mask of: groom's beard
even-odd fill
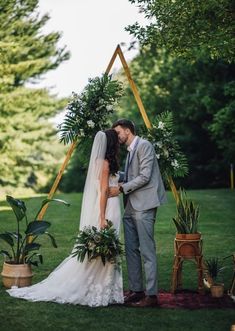
[[[129,138],[125,138],[121,139],[119,137],[119,141],[120,145],[126,145],[126,143],[128,139]]]

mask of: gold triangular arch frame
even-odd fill
[[[143,104],[137,88],[131,76],[129,68],[122,51],[120,45],[117,46],[109,63],[105,72],[108,75],[118,55],[119,57],[126,75],[133,93],[140,112],[142,116],[144,122],[147,128],[151,128],[152,126],[150,121],[148,117]],[[66,157],[59,171],[50,191],[47,198],[52,198],[58,186],[64,171],[78,142],[74,142],[70,147],[66,155]],[[175,186],[173,181],[171,177],[169,177],[168,180],[170,186],[173,194],[177,202],[178,199],[178,194]],[[41,221],[47,209],[48,205],[47,203],[41,211],[37,219]]]

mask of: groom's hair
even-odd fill
[[[121,119],[117,120],[117,121],[113,123],[112,127],[113,129],[118,126],[122,126],[121,127],[126,129],[126,128],[130,129],[131,133],[135,135],[136,131],[135,129],[135,125],[132,121],[125,119]]]

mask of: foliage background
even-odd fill
[[[189,176],[177,182],[181,185],[192,188],[219,187],[226,187],[229,183],[229,173],[230,165],[235,159],[235,120],[234,95],[235,91],[234,72],[234,64],[226,63],[220,60],[212,60],[205,57],[192,62],[171,56],[168,52],[145,47],[131,63],[130,68],[133,78],[137,85],[148,115],[152,123],[157,115],[167,110],[173,111],[174,126],[175,132],[181,147],[189,162]],[[133,119],[139,127],[143,123],[131,90],[128,84],[124,73],[120,73],[120,79],[124,80],[126,88],[120,104],[119,116]]]
[[[19,1],[15,0],[7,1],[0,0],[0,102],[0,184],[9,194],[17,187],[29,187],[35,190],[43,189],[49,179],[58,170],[58,162],[64,155],[64,148],[59,145],[55,129],[50,121],[66,104],[66,100],[57,98],[55,95],[51,95],[48,90],[36,88],[36,84],[43,74],[58,67],[64,61],[69,60],[69,54],[65,48],[57,45],[62,34],[55,32],[44,34],[40,31],[49,19],[49,15],[39,16],[38,11],[38,0],[31,0]]]

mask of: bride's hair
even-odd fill
[[[107,147],[106,151],[105,158],[109,163],[110,173],[114,175],[115,174],[116,174],[119,169],[118,155],[119,153],[119,145],[118,136],[117,132],[113,129],[108,129],[104,131],[107,139]]]

